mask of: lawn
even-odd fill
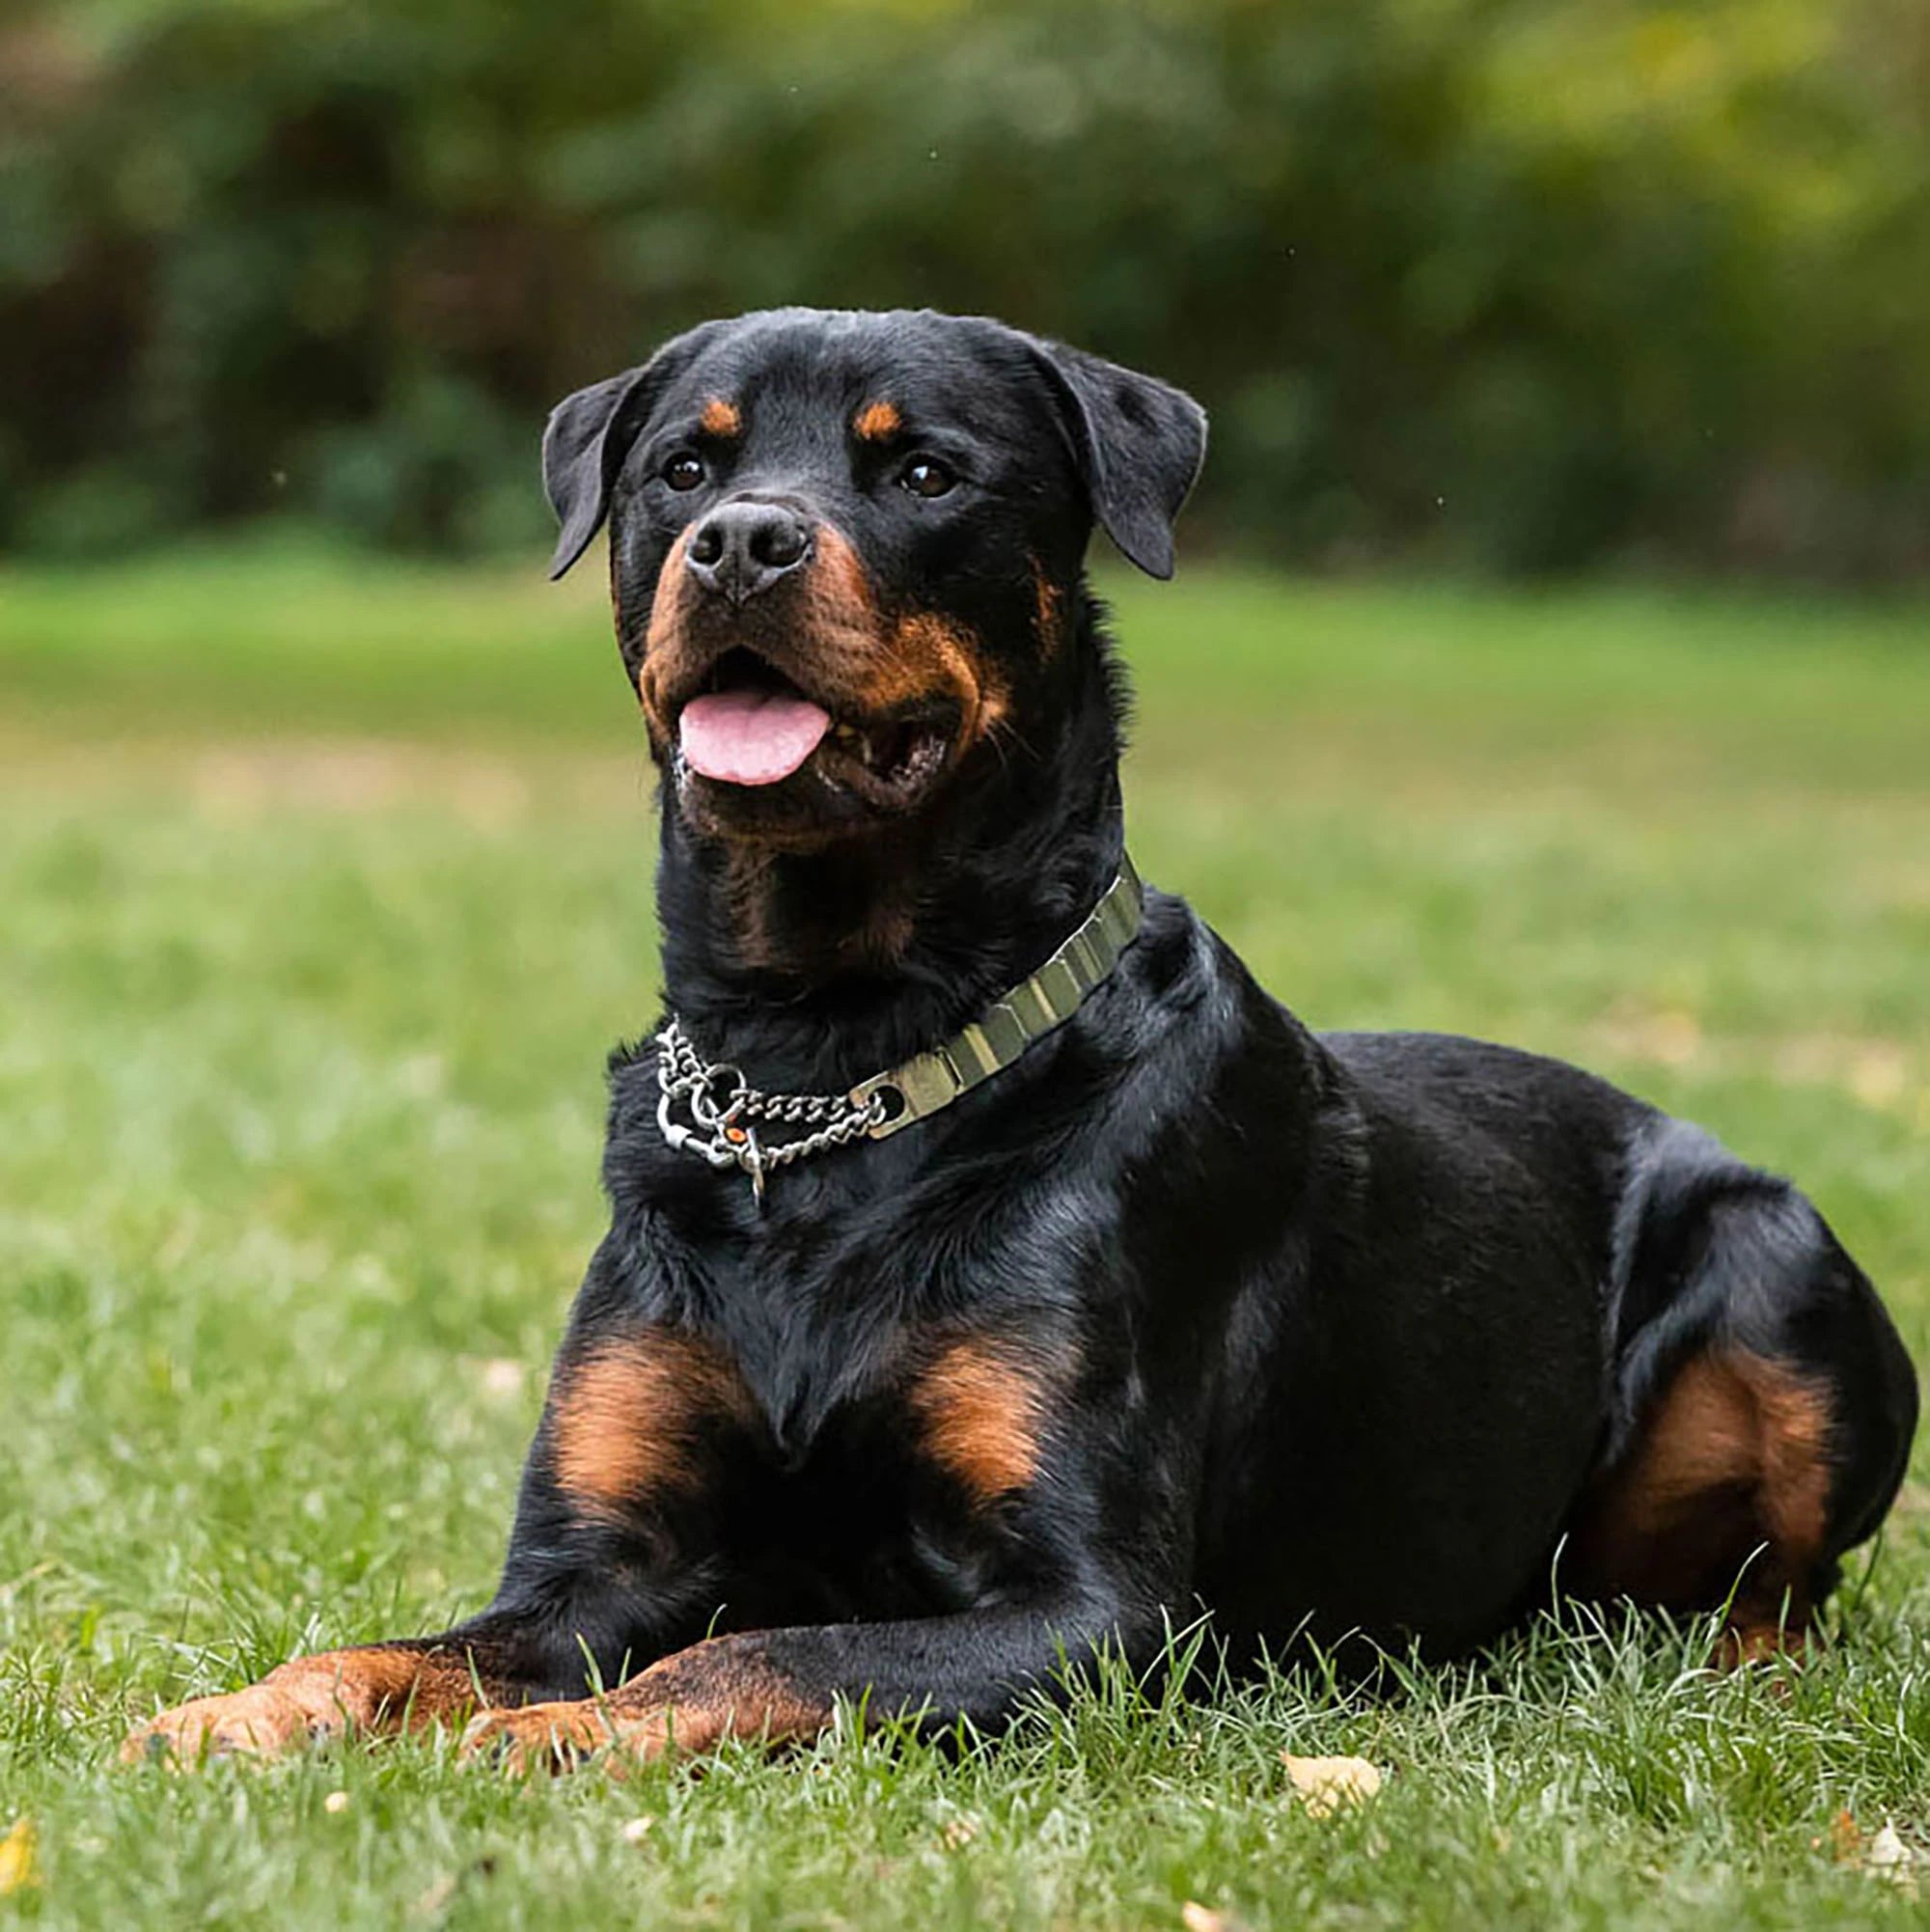
[[[1910,1854],[1930,1828],[1930,1538],[1922,1454],[1878,1560],[1838,1598],[1840,1640],[1804,1674],[1703,1672],[1706,1632],[1556,1623],[1373,1702],[1303,1673],[1193,1704],[1143,1700],[1120,1681],[959,1759],[848,1727],[787,1763],[733,1749],[706,1766],[515,1785],[419,1741],[183,1778],[114,1764],[124,1728],[165,1699],[239,1685],[295,1649],[435,1627],[487,1596],[550,1347],[599,1225],[600,1056],[654,1011],[650,804],[637,730],[593,580],[548,590],[537,570],[447,576],[285,549],[211,554],[86,575],[0,572],[0,1827],[31,1821],[0,1858],[0,1924],[1039,1926],[1419,1927],[1761,1926],[1921,1922],[1914,1870],[1865,1856],[1887,1822]],[[1128,798],[1134,850],[1149,878],[1188,893],[1271,984],[1317,1025],[1439,1026],[1582,1059],[1804,1180],[1885,1291],[1919,1359],[1930,1346],[1930,609],[1650,592],[1315,586],[1200,571],[1169,588],[1112,582],[1141,698]],[[1295,1801],[1282,1754],[1359,1753],[1392,1774],[1370,1802],[1317,1819]]]

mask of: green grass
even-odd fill
[[[114,1767],[123,1728],[161,1700],[239,1684],[295,1648],[431,1627],[487,1596],[549,1348],[599,1224],[600,1054],[652,1013],[651,833],[637,735],[591,569],[564,589],[258,550],[74,575],[0,573],[0,1819],[37,1825],[41,1883],[0,1898],[0,1924],[432,1925],[1176,1926],[1189,1899],[1258,1927],[1819,1926],[1917,1920],[1926,1907],[1838,1853],[1837,1813],[1915,1838],[1930,1812],[1930,1550],[1919,1470],[1839,1643],[1799,1680],[1704,1674],[1705,1633],[1553,1626],[1376,1703],[1301,1678],[1190,1705],[1139,1701],[1119,1683],[956,1763],[895,1738],[838,1733],[803,1759],[510,1786],[427,1744],[389,1744],[187,1779]],[[1112,584],[1142,695],[1128,810],[1143,869],[1190,896],[1310,1020],[1464,1029],[1585,1060],[1804,1179],[1884,1288],[1919,1357],[1930,1347],[1930,612],[1703,595],[1313,587],[1201,573],[1171,588]],[[1280,1751],[1364,1753],[1394,1774],[1371,1805],[1318,1822],[1292,1802]]]

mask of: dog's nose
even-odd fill
[[[721,506],[704,518],[694,533],[686,549],[687,568],[707,589],[725,595],[737,604],[763,591],[805,560],[811,549],[810,527],[797,513],[778,504],[740,500]]]

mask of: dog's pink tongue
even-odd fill
[[[749,786],[773,784],[788,776],[805,761],[831,725],[825,710],[799,696],[775,692],[741,690],[697,697],[684,707],[680,720],[680,747],[689,764],[702,775],[717,781]]]

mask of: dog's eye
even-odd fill
[[[939,497],[953,488],[957,481],[955,474],[942,463],[931,457],[921,456],[910,462],[899,477],[901,486],[914,495],[926,498]]]
[[[670,457],[663,467],[662,474],[664,480],[674,490],[686,491],[698,487],[704,480],[704,466],[700,457],[688,452],[681,452]]]

